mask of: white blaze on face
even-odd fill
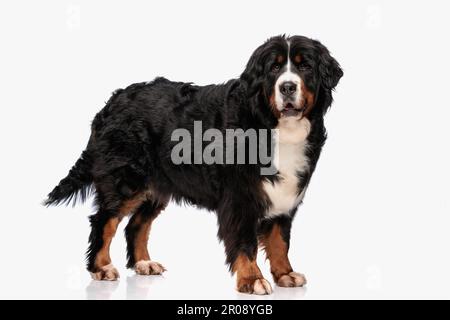
[[[286,82],[292,82],[296,84],[296,91],[292,98],[296,107],[300,107],[300,102],[302,98],[302,94],[301,90],[302,80],[299,75],[292,71],[295,67],[292,63],[290,59],[290,44],[288,41],[288,46],[287,61],[286,66],[284,70],[277,80],[275,84],[275,101],[277,109],[281,111],[283,108],[285,101],[283,95],[280,90],[281,85]]]

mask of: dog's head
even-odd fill
[[[269,39],[254,52],[249,61],[245,70],[241,76],[241,80],[247,84],[249,95],[255,95],[265,106],[258,107],[268,107],[276,118],[285,117],[300,117],[308,116],[317,107],[322,115],[331,103],[331,92],[337,84],[343,73],[338,63],[330,54],[327,48],[317,41],[301,36],[286,37],[281,35]]]

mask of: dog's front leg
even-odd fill
[[[233,274],[236,274],[237,286],[237,290],[243,293],[263,295],[272,293],[272,289],[270,284],[263,276],[256,262],[258,243],[257,235],[258,215],[248,204],[244,206],[241,202],[240,205],[233,205],[226,208],[218,213],[219,231],[218,236],[224,243],[227,257],[227,261]]]
[[[259,232],[260,236],[260,243],[266,253],[267,258],[270,262],[271,270],[275,283],[279,286],[284,287],[300,287],[306,284],[306,279],[304,275],[293,271],[288,256],[290,237],[290,232],[292,224],[292,217],[285,215],[269,220],[265,220],[260,226]]]

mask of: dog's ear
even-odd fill
[[[259,89],[262,82],[262,78],[264,73],[264,67],[262,54],[265,48],[266,44],[263,44],[255,50],[249,60],[243,73],[241,74],[240,79],[246,84],[247,88],[251,94],[256,93]]]
[[[313,40],[314,45],[318,53],[318,71],[321,79],[322,85],[325,89],[331,90],[335,88],[343,74],[343,72],[339,64],[330,54],[327,48],[318,41]]]

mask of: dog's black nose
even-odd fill
[[[283,82],[280,86],[280,91],[283,95],[288,96],[289,96],[295,93],[296,89],[296,85],[294,82],[288,81],[287,82]]]

